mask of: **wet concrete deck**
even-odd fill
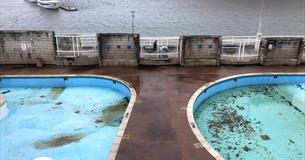
[[[198,142],[191,130],[187,121],[186,108],[189,99],[196,90],[204,84],[217,79],[238,74],[261,72],[305,72],[305,66],[222,66],[218,67],[214,66],[188,67],[180,67],[176,66],[166,67],[103,67],[99,68],[93,67],[46,67],[42,69],[38,69],[33,67],[15,66],[0,66],[0,74],[5,75],[18,75],[37,74],[41,75],[64,74],[90,74],[105,75],[117,77],[127,81],[134,86],[138,94],[136,102],[125,132],[125,135],[123,139],[116,159],[121,160],[160,160],[211,160],[213,159],[204,148],[196,149],[193,144]]]

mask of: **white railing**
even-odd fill
[[[179,58],[179,37],[142,37],[144,38],[140,38],[140,57],[141,59],[150,60],[167,60],[172,59]],[[154,45],[156,41],[156,48],[154,48]]]
[[[81,55],[91,56],[93,57],[98,55],[98,51],[97,46],[98,48],[98,43],[96,34],[86,33],[88,34],[81,34],[65,33],[61,33],[57,34],[57,32],[55,36],[56,40],[57,50],[56,50],[58,58],[59,57],[75,58]]]
[[[256,60],[258,59],[259,53],[260,42],[261,40],[259,37],[255,36],[223,36],[222,39],[222,48],[221,59],[224,60],[229,60],[238,62]]]
[[[225,44],[223,43],[228,44],[233,44],[243,42],[247,44],[251,44],[251,43],[260,41],[257,36],[223,36],[222,39],[222,43]]]
[[[305,38],[304,36],[294,35],[281,35],[275,36],[277,35],[270,35],[272,36],[265,35],[267,36],[262,36],[262,38],[287,38],[291,37],[296,38]]]

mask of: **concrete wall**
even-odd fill
[[[58,65],[102,65],[107,66],[112,65],[135,66],[139,64],[140,60],[139,51],[140,53],[139,34],[125,34],[117,33],[105,34],[103,33],[97,34],[98,44],[98,49],[95,54],[81,54],[77,57],[61,57],[56,54],[56,39],[53,31],[0,31],[0,64],[36,64],[36,59],[40,59],[43,64]],[[206,36],[181,36],[180,41],[181,62],[180,57],[170,61],[150,61],[140,62],[148,65],[160,65],[179,64],[187,66],[202,65],[219,65],[221,56],[221,36]],[[259,56],[259,63],[265,65],[297,65],[301,63],[305,63],[305,50],[304,46],[305,42],[305,38],[291,37],[268,37],[262,39]],[[229,61],[224,64],[237,64]],[[242,60],[243,64],[247,64]]]
[[[57,64],[54,60],[55,52],[55,47],[54,32],[50,31],[0,31],[0,64],[36,64],[35,60],[38,58],[45,64]]]
[[[221,36],[207,36],[204,35],[200,36],[182,36],[182,65],[188,66],[203,65],[219,65],[219,61],[221,44]]]
[[[61,65],[66,66],[73,65],[78,66],[85,65],[83,66],[96,65],[101,65],[101,64],[98,58],[100,57],[92,57],[85,55],[81,55],[76,58],[70,58],[58,57],[54,58],[56,59],[56,65]]]
[[[270,37],[268,38],[263,38],[261,42],[260,55],[260,63],[263,65],[295,65],[300,64],[302,56],[302,50],[303,42],[302,44],[303,39],[302,38],[290,37]]]
[[[120,34],[115,33],[111,34],[106,34],[100,33],[98,35],[99,49],[103,67],[104,66],[118,66],[116,65],[125,66],[135,66],[138,64],[139,58],[138,53],[139,55],[139,35],[137,34]]]

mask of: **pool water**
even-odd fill
[[[305,83],[303,84],[260,85],[250,86],[231,89],[216,94],[203,101],[194,112],[194,117],[199,130],[212,147],[216,150],[227,160],[298,160],[305,159]]]
[[[122,94],[116,91],[110,89],[99,87],[69,87],[65,88],[0,88],[0,93],[4,95],[7,101],[9,112],[8,116],[0,121],[0,160],[31,160],[38,157],[50,157],[56,160],[97,160],[107,159],[117,132],[118,128],[128,104],[128,99]]]

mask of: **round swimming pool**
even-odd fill
[[[135,100],[135,91],[126,82],[110,77],[84,75],[82,76],[54,76],[48,77],[36,76],[0,77],[0,94],[5,97],[8,115],[0,120],[0,159],[8,159],[31,160],[40,157],[49,157],[57,160],[110,159],[114,159],[117,149],[122,137]]]
[[[210,152],[214,157],[223,158],[227,160],[254,160],[258,159],[271,160],[305,159],[305,74],[296,75],[288,74],[274,74],[272,75],[251,75],[237,76],[217,81],[217,82],[208,84],[197,91],[191,99],[188,110],[189,114],[189,119],[194,132],[199,140]]]

